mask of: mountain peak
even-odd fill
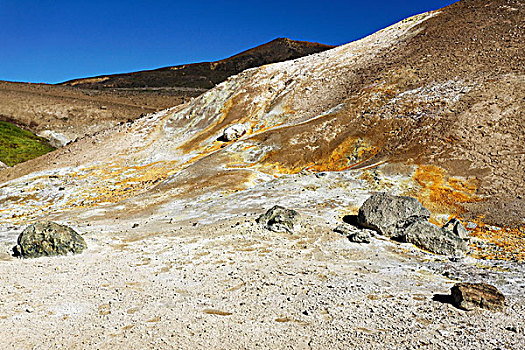
[[[327,50],[336,47],[331,45],[293,40],[288,38],[280,37],[269,42],[241,52],[232,56],[218,61],[179,65],[150,70],[119,74],[83,78],[67,81],[61,84],[90,89],[113,88],[177,87],[186,88],[208,89],[225,80],[230,76],[237,74],[246,69],[297,58]]]

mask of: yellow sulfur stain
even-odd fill
[[[72,196],[66,206],[79,208],[92,207],[102,203],[115,203],[132,197],[140,192],[151,188],[168,177],[171,174],[179,170],[177,163],[173,162],[155,162],[150,164],[139,166],[126,166],[114,165],[110,167],[93,167],[86,170],[84,174],[71,177],[78,181],[88,179],[94,185],[76,196]]]
[[[475,194],[477,189],[477,181],[475,178],[469,179],[464,179],[456,177],[449,177],[444,169],[431,165],[420,165],[413,176],[413,179],[422,187],[417,193],[418,200],[433,213],[448,213],[457,215],[465,211],[461,204],[481,201],[482,199]]]
[[[341,171],[358,166],[376,155],[378,151],[378,148],[369,144],[361,138],[348,138],[333,150],[329,156],[316,163],[316,164],[310,167],[310,169],[317,172],[328,171]]]
[[[369,144],[365,140],[358,138],[348,138],[333,150],[330,154],[315,162],[304,164],[298,164],[295,166],[285,166],[277,163],[271,164],[266,164],[265,167],[272,168],[278,173],[283,174],[295,174],[305,169],[315,172],[332,171],[342,171],[357,167],[374,157],[379,150],[378,148]]]

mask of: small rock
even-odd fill
[[[508,326],[504,328],[506,329],[505,330],[516,333],[519,333],[518,328],[514,326]]]
[[[354,234],[360,229],[352,225],[346,224],[339,224],[334,230],[334,232],[336,232],[346,236]]]
[[[287,232],[292,233],[300,228],[298,221],[299,217],[300,217],[299,213],[294,210],[289,209],[276,205],[260,216],[256,220],[257,223],[264,224],[266,228],[272,231],[277,232]]]
[[[0,161],[0,169],[1,169],[9,167],[4,163]]]
[[[379,193],[372,196],[366,200],[359,210],[357,221],[362,227],[375,230],[379,233],[388,237],[397,238],[403,234],[403,230],[411,224],[418,221],[427,221],[431,214],[416,198],[404,196],[396,196],[385,193]]]
[[[370,243],[373,231],[365,229],[360,229],[352,225],[346,224],[342,224],[337,226],[334,230],[336,232],[346,236],[351,242],[360,243]]]
[[[470,238],[469,234],[465,228],[459,220],[455,218],[453,218],[447,222],[443,227],[443,231],[444,230],[451,233],[456,235],[462,239],[465,240],[469,240]]]
[[[405,242],[411,243],[421,248],[437,254],[460,256],[464,255],[468,250],[468,246],[466,242],[454,233],[444,230],[433,224],[427,221],[418,221],[407,227],[403,235],[400,239]]]
[[[451,256],[447,258],[449,259],[448,260],[452,262],[459,262],[464,260],[466,258],[463,256]]]
[[[133,229],[139,227],[139,224],[138,223],[134,223],[132,226]]]
[[[466,227],[468,229],[473,229],[477,228],[477,224],[473,222],[467,222]]]
[[[466,310],[472,310],[477,307],[493,311],[502,311],[505,304],[505,296],[494,286],[484,283],[458,283],[452,287],[451,294],[455,305]]]
[[[226,142],[233,141],[241,137],[248,131],[246,125],[242,124],[234,124],[232,125],[227,127],[223,132],[221,139]]]
[[[38,222],[27,227],[18,237],[18,245],[13,248],[15,255],[27,258],[32,258],[46,256],[66,255],[68,253],[81,253],[87,246],[82,236],[69,227],[52,222],[42,221],[44,222]]]
[[[371,241],[371,236],[368,232],[363,230],[352,235],[348,235],[348,239],[352,242],[359,243],[370,243]]]

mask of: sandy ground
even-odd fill
[[[77,256],[23,260],[11,258],[8,253],[9,243],[3,243],[0,267],[0,332],[4,349],[108,349],[115,348],[138,349],[204,348],[225,349],[348,349],[401,348],[459,349],[519,349],[525,346],[524,266],[516,264],[489,263],[468,258],[461,262],[452,262],[445,258],[422,252],[410,245],[396,243],[377,236],[369,245],[352,243],[332,230],[333,226],[319,217],[303,216],[303,228],[294,235],[269,232],[254,222],[256,215],[249,215],[205,225],[196,221],[156,224],[139,221],[139,227],[132,229],[129,222],[117,223],[100,222],[77,228],[87,240],[88,250]],[[503,313],[480,310],[465,312],[443,301],[456,280],[493,282],[507,295],[507,307]],[[107,229],[121,226],[120,232]]]

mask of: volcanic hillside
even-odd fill
[[[191,198],[210,198],[210,209],[227,211],[221,197],[234,195],[239,200],[270,180],[285,174],[303,174],[323,172],[340,172],[354,179],[363,196],[350,192],[328,205],[318,190],[308,203],[292,203],[318,212],[318,205],[354,211],[371,191],[385,190],[416,196],[432,211],[435,220],[445,220],[450,215],[482,220],[502,226],[518,228],[524,224],[524,109],[523,30],[524,6],[521,1],[460,1],[442,10],[412,17],[363,39],[316,55],[248,70],[227,80],[190,103],[143,118],[131,125],[124,125],[0,173],[4,183],[2,201],[4,222],[27,222],[43,216],[66,215],[70,211],[102,207],[106,217],[125,217],[158,213]],[[225,127],[241,123],[248,131],[240,138],[226,143],[221,136]],[[67,191],[56,192],[62,185]]]
[[[230,76],[241,72],[246,69],[297,58],[331,49],[333,46],[302,41],[297,41],[284,38],[278,38],[272,41],[219,61],[198,63],[167,67],[151,70],[122,74],[108,75],[70,80],[61,84],[90,89],[113,88],[153,88],[157,87],[170,88],[208,89],[225,80]]]

